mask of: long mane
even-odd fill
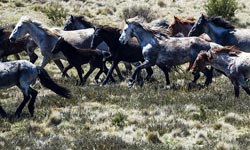
[[[243,51],[241,51],[234,46],[223,46],[225,47],[213,49],[213,52],[216,54],[222,53],[235,54],[236,55],[241,53]]]
[[[74,16],[73,15],[74,19],[78,19],[82,24],[88,28],[92,28],[95,26],[90,22],[85,20],[84,17],[80,16]]]
[[[45,31],[46,33],[47,31],[47,34],[54,36],[58,36],[59,32],[58,30],[51,30],[47,27],[45,26],[41,23],[37,21],[32,20],[32,19],[25,16],[21,18],[20,21],[24,23],[30,23],[35,25],[39,28]]]
[[[142,28],[146,31],[151,33],[157,36],[160,35],[160,36],[164,36],[165,38],[169,38],[169,37],[166,32],[167,31],[165,31],[161,28],[153,29],[141,24],[137,21],[132,18],[128,20],[127,21],[127,22],[136,26],[140,28]]]
[[[217,16],[218,17],[212,17],[208,19],[208,21],[213,23],[218,26],[221,27],[232,30],[236,28],[228,22],[222,18]]]
[[[177,18],[174,20],[183,24],[194,24],[196,21],[196,19],[192,17],[182,18],[178,17],[174,17]]]

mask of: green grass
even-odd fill
[[[74,96],[70,99],[64,99],[44,88],[37,82],[34,86],[39,92],[35,105],[35,115],[31,119],[27,107],[25,107],[20,119],[16,119],[13,115],[16,109],[21,102],[22,96],[21,92],[16,88],[3,89],[0,93],[0,103],[9,115],[7,119],[0,118],[0,149],[98,149],[218,149],[250,149],[250,144],[249,140],[250,136],[250,117],[250,97],[241,90],[240,98],[234,98],[233,88],[229,80],[224,77],[220,77],[214,78],[214,82],[207,88],[199,89],[199,87],[188,90],[187,86],[192,77],[191,73],[187,73],[181,70],[179,73],[173,71],[170,75],[171,83],[170,89],[165,88],[164,74],[156,67],[154,67],[154,77],[156,81],[148,83],[146,82],[142,88],[137,86],[130,88],[127,87],[128,76],[125,81],[120,82],[116,75],[117,83],[102,87],[94,83],[93,74],[84,87],[74,86],[78,77],[76,71],[73,69],[69,71],[71,79],[62,79],[60,72],[52,62],[45,68],[56,82],[69,88],[72,92]],[[93,0],[87,0],[83,3],[82,1],[58,1],[63,8],[68,10],[67,14],[78,14],[83,15],[87,14],[86,18],[96,24],[110,24],[115,26],[122,27],[124,20],[120,17],[123,9],[145,1],[141,0],[131,1],[111,0],[98,2]],[[23,7],[14,8],[13,2],[6,2],[0,1],[0,10],[1,14],[0,25],[4,25],[14,23],[23,15],[29,15],[49,25],[55,25],[52,20],[48,19],[48,16],[40,11],[41,8],[47,5],[46,1],[22,1]],[[174,15],[183,16],[192,16],[197,17],[204,11],[202,5],[203,1],[197,1],[183,0],[183,3],[177,2],[159,1],[148,0],[146,5],[150,5],[154,14],[158,18],[166,18],[171,21]],[[247,28],[250,19],[248,13],[249,5],[245,4],[236,14],[239,26],[244,22]],[[22,59],[29,59],[25,54],[21,54]],[[200,83],[204,83],[204,77],[201,78]],[[241,6],[244,0],[239,0]],[[41,62],[40,58],[37,63]]]

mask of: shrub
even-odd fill
[[[53,21],[54,25],[60,26],[63,25],[64,22],[66,18],[68,10],[67,10],[64,8],[58,3],[52,2],[50,3],[49,3],[42,8],[42,12],[46,14],[50,20],[51,19]]]
[[[156,19],[156,17],[149,6],[145,6],[139,5],[141,6],[135,5],[131,7],[127,7],[122,10],[122,15],[120,16],[124,19],[132,18],[136,16],[140,17],[144,19],[145,19],[146,22],[150,22],[155,19]]]
[[[238,8],[238,2],[235,0],[208,0],[207,4],[204,6],[208,16],[221,16],[228,19],[232,18],[235,14],[235,12]]]

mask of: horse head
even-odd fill
[[[195,73],[196,72],[200,72],[201,70],[205,70],[204,69],[211,58],[211,56],[210,52],[208,52],[204,50],[202,50],[198,55],[195,61],[192,66],[191,72]]]
[[[89,22],[83,19],[85,18],[82,16],[75,16],[71,15],[69,19],[66,22],[64,28],[65,31],[72,30],[84,29],[89,28],[93,28],[93,27],[92,23]]]
[[[15,42],[16,40],[25,36],[28,32],[26,27],[25,26],[26,22],[22,20],[22,17],[18,23],[17,23],[10,36],[9,39],[11,42]]]
[[[103,26],[96,26],[95,29],[92,40],[91,44],[91,48],[94,49],[103,41],[102,37],[103,31]]]
[[[189,36],[198,36],[204,33],[205,27],[207,23],[207,18],[206,16],[202,14],[200,17],[195,23],[191,29],[188,35]]]
[[[133,34],[133,24],[129,22],[126,20],[125,19],[126,24],[123,29],[121,36],[119,38],[120,43],[125,44],[134,36],[132,36]]]

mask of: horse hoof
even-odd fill
[[[132,79],[130,79],[128,83],[128,87],[130,88],[134,85],[135,81]]]

